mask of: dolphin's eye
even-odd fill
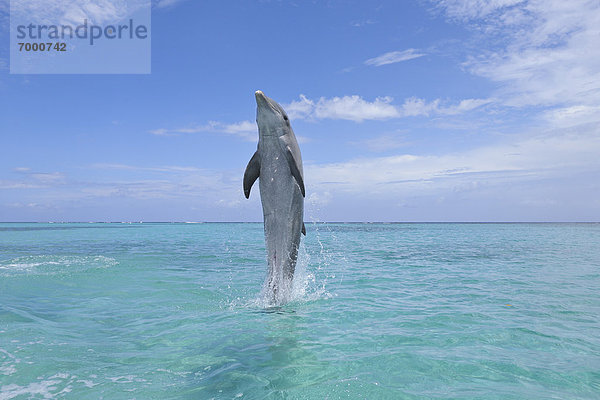
[[[289,121],[288,118],[288,117],[289,116],[285,115],[283,117],[286,122]]]

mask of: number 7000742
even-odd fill
[[[38,43],[36,42],[32,43],[26,42],[18,43],[19,47],[19,51],[37,51],[41,52],[48,51],[66,51],[66,43],[59,43],[61,42],[54,43],[50,42],[46,43]]]

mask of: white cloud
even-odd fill
[[[440,100],[437,99],[429,103],[422,99],[416,98],[408,98],[402,106],[402,115],[407,116],[418,116],[423,115],[428,116],[439,109],[439,104]]]
[[[357,122],[368,120],[387,119],[399,116],[398,110],[391,103],[392,97],[378,97],[372,102],[366,101],[356,94],[351,96],[335,97],[329,99],[321,98],[316,103],[313,112],[314,116],[319,119],[329,118],[330,119],[338,119],[351,120]]]
[[[379,66],[395,63],[401,62],[421,57],[425,55],[425,53],[421,53],[417,50],[413,48],[402,51],[393,51],[385,53],[377,57],[369,59],[364,62],[366,65]]]
[[[378,97],[373,101],[368,101],[357,95],[328,98],[322,97],[315,101],[301,94],[298,99],[284,106],[291,119],[306,119],[310,120],[321,119],[339,119],[360,122],[367,120],[381,120],[413,116],[428,116],[434,114],[453,115],[469,111],[491,102],[491,99],[469,99],[463,100],[458,104],[453,105],[438,99],[428,102],[422,99],[414,98],[407,99],[402,106],[392,105],[393,97]]]
[[[284,110],[285,109],[288,115],[292,120],[297,119],[304,119],[309,117],[312,113],[314,109],[315,105],[314,101],[307,98],[303,93],[299,95],[300,100],[295,100],[288,104],[284,106]]]
[[[257,126],[255,122],[249,121],[241,121],[241,122],[230,124],[225,124],[221,125],[221,130],[226,133],[238,134],[255,133],[257,132]],[[218,122],[213,124],[216,126],[219,126]]]

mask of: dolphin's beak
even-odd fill
[[[265,107],[269,105],[267,98],[262,91],[258,90],[255,93],[256,103],[257,101],[257,106],[260,108]]]

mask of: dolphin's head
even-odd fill
[[[258,90],[255,94],[257,105],[257,122],[259,129],[259,139],[267,137],[277,137],[287,134],[291,129],[290,122],[286,113],[279,104],[265,95],[262,91]]]

